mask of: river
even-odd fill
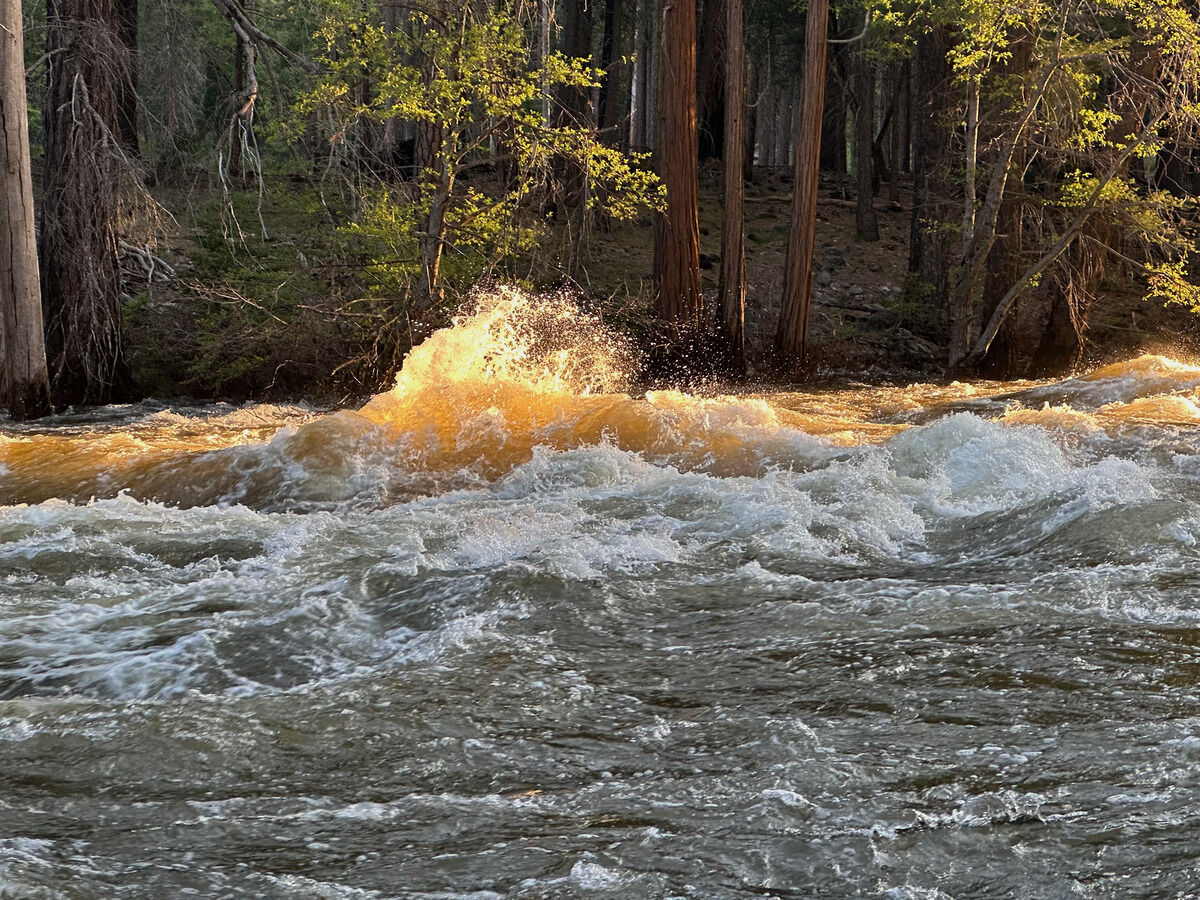
[[[629,390],[635,355],[616,337],[563,301],[504,290],[412,352],[394,388],[356,411],[322,412],[301,406],[113,407],[0,430],[0,897],[532,898],[1175,897],[1200,888],[1200,368],[1151,355],[1054,383],[915,385],[724,396]]]

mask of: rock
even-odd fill
[[[899,317],[895,311],[885,308],[881,308],[870,315],[865,324],[869,327],[882,330],[891,328],[897,325],[900,321]]]

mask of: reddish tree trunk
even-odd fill
[[[657,220],[655,232],[654,274],[658,293],[658,315],[679,330],[699,327],[702,305],[699,258],[698,187],[696,100],[696,32],[695,3],[663,0],[660,10],[663,31],[659,54],[657,108],[657,133],[663,137],[655,153],[656,169],[668,192],[667,209]]]
[[[802,109],[796,144],[791,236],[788,243],[781,314],[776,335],[777,364],[782,371],[795,374],[802,370],[807,349],[811,301],[821,136],[825,86],[829,0],[811,0],[807,16]]]

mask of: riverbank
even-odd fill
[[[388,387],[409,348],[409,323],[403,313],[396,271],[404,262],[372,235],[351,229],[351,199],[302,177],[268,177],[262,195],[248,185],[223,204],[199,175],[196,184],[158,188],[156,196],[177,223],[157,253],[171,268],[158,267],[149,279],[141,261],[127,260],[128,353],[138,396],[238,401],[305,397],[319,403],[347,403]],[[906,191],[897,205],[877,199],[881,240],[867,245],[855,239],[852,193],[827,181],[821,193],[812,330],[814,372],[819,380],[926,381],[945,376],[946,334],[945,318],[916,295],[906,270],[911,212]],[[492,274],[535,290],[571,290],[613,325],[644,345],[653,342],[652,229],[649,219],[595,230],[588,242],[567,247],[565,231],[552,232],[535,251]],[[786,173],[758,170],[746,198],[747,276],[746,333],[751,380],[770,380],[769,353],[778,316],[785,248],[790,226],[790,180]],[[1135,286],[1114,283],[1098,298],[1091,311],[1080,365],[1098,365],[1149,351],[1189,358],[1200,340],[1196,316],[1143,302]],[[706,292],[715,293],[722,217],[719,173],[707,169],[701,177],[702,278]],[[570,252],[579,252],[570,277],[561,262]]]

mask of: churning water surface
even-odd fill
[[[534,898],[991,897],[1175,897],[1200,889],[1200,368],[1149,356],[1058,383],[926,386],[725,397],[625,393],[633,356],[611,335],[563,302],[502,291],[412,352],[394,388],[357,411],[321,415],[302,407],[118,408],[1,430],[0,481],[0,897]]]

